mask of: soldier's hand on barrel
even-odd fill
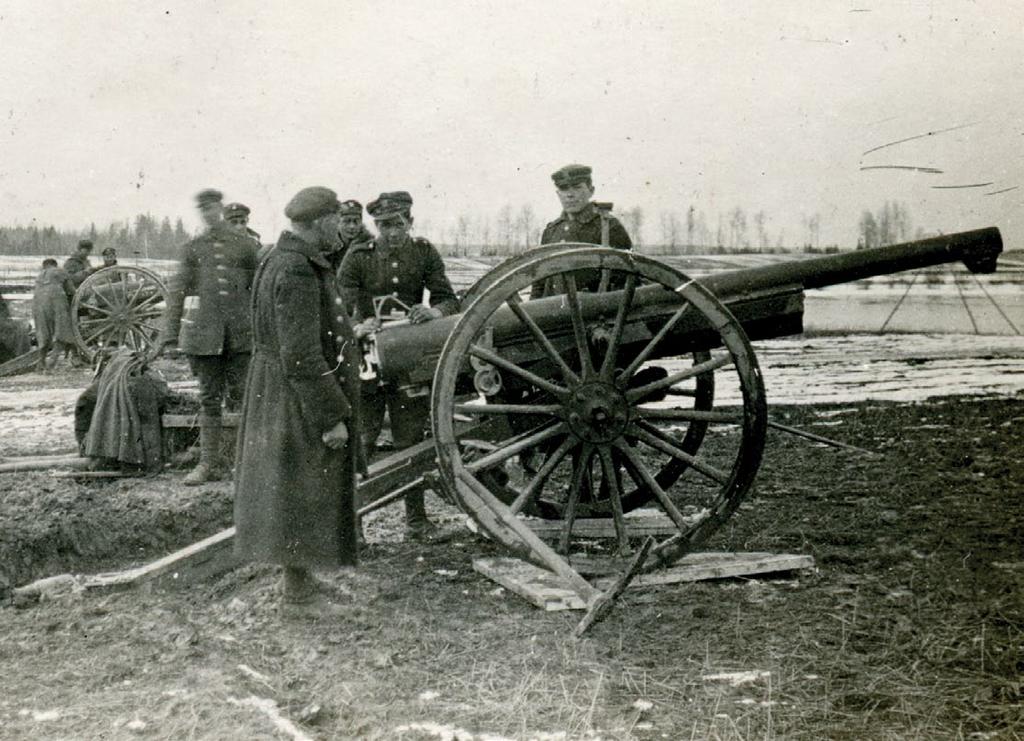
[[[357,339],[361,339],[377,331],[381,325],[381,321],[375,317],[364,320],[354,327],[354,332]]]
[[[408,316],[410,323],[417,324],[440,318],[443,315],[439,309],[426,306],[422,304],[415,304],[410,308]]]
[[[343,420],[322,435],[322,440],[327,447],[336,450],[342,448],[347,442],[349,437],[347,425]]]

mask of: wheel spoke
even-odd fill
[[[515,374],[532,384],[560,398],[564,398],[568,393],[567,389],[537,375],[508,360],[480,345],[474,343],[469,349],[469,354]]]
[[[717,370],[733,362],[732,355],[724,353],[704,362],[678,372],[669,375],[652,383],[626,391],[626,397],[630,402],[634,402],[650,394],[672,386],[681,381]]]
[[[112,314],[112,312],[105,308],[94,304],[87,304],[83,302],[80,304],[79,308],[91,313],[96,312],[108,316]]]
[[[523,308],[522,303],[517,294],[513,299],[509,299],[506,303],[519,319],[528,329],[535,340],[559,369],[566,383],[572,384],[579,382],[579,377],[567,364],[542,330]]]
[[[580,498],[585,474],[589,469],[593,453],[593,447],[585,442],[582,447],[580,458],[577,462],[570,485],[569,495],[566,507],[563,513],[564,525],[559,542],[559,552],[568,554],[572,530],[574,524],[576,508]]]
[[[518,513],[527,505],[532,504],[541,490],[543,485],[557,466],[573,448],[579,444],[575,437],[568,435],[558,448],[548,457],[523,491],[517,497],[511,506],[512,513]]]
[[[467,470],[473,473],[490,468],[511,458],[524,450],[534,447],[552,438],[567,432],[565,424],[558,422],[550,424],[487,455],[466,464]]]
[[[635,273],[629,273],[624,287],[624,294],[618,309],[600,372],[601,378],[610,379],[614,370],[619,344],[621,340],[625,325],[625,319],[634,297],[637,279]]]
[[[647,486],[655,496],[663,509],[680,531],[687,531],[691,525],[671,500],[668,495],[646,468],[639,455],[629,445],[618,441],[615,446],[629,461],[635,471],[643,480],[643,484]]]
[[[514,404],[481,404],[462,403],[453,405],[455,412],[469,415],[506,414],[513,414],[557,416],[562,409],[561,405],[554,404],[542,405]]]
[[[647,359],[658,345],[684,314],[688,311],[690,304],[686,302],[673,314],[651,339],[643,349],[633,360],[625,370],[617,376],[617,381],[623,382],[632,376],[636,371]]]
[[[130,299],[126,300],[126,305],[129,306],[134,307],[135,303],[143,289],[146,285],[146,281],[140,279],[137,283],[135,290]]]
[[[598,446],[598,452],[603,472],[604,479],[607,483],[609,500],[618,542],[619,555],[624,556],[628,554],[629,550],[628,535],[625,523],[618,474],[610,450],[607,446]]]
[[[113,325],[106,323],[90,335],[83,338],[83,343],[88,345],[91,341],[100,336],[113,330]]]
[[[720,485],[724,485],[728,480],[728,474],[688,453],[678,447],[678,441],[652,425],[641,421],[630,427],[629,434],[634,435],[649,446],[669,455],[691,466],[697,471]]]
[[[719,412],[707,410],[667,408],[652,408],[639,406],[634,408],[639,419],[654,420],[700,421],[729,424],[743,424],[744,420],[742,412]]]
[[[594,372],[590,355],[585,326],[579,301],[579,297],[574,275],[570,272],[565,274],[566,297],[576,343],[581,363],[581,374],[584,379],[591,377]]]
[[[163,300],[163,295],[161,292],[157,292],[138,303],[135,307],[137,311],[154,305]]]

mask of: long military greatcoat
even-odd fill
[[[238,438],[235,496],[236,553],[242,557],[299,566],[335,566],[357,562],[354,471],[359,459],[359,351],[336,291],[329,263],[315,247],[286,231],[257,270],[252,301],[254,351],[249,371]],[[342,450],[329,450],[320,437],[343,419],[349,425],[349,444]]]
[[[75,344],[69,305],[74,295],[75,289],[67,272],[60,268],[47,267],[37,276],[33,297],[33,312],[38,346],[43,347],[50,347],[55,341],[70,344]]]
[[[182,352],[192,355],[220,355],[225,351],[232,353],[247,353],[251,351],[251,332],[249,310],[258,243],[223,223],[211,227],[203,234],[186,244],[177,272],[170,282],[165,331],[167,338],[176,338]]]

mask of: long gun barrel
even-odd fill
[[[730,308],[753,340],[796,334],[802,331],[803,291],[886,274],[961,261],[973,272],[993,272],[1003,244],[997,228],[986,228],[906,243],[720,273],[701,278],[700,282]],[[375,343],[380,372],[384,380],[411,385],[428,384],[442,348],[460,316],[454,315],[419,325],[388,328],[376,334]],[[561,296],[554,296],[524,303],[523,307],[543,330],[571,332]],[[679,300],[673,291],[657,284],[638,287],[634,302],[648,318],[673,311]],[[493,342],[498,345],[532,342],[519,320],[506,307],[495,313],[492,325]],[[622,299],[621,290],[579,295],[585,321],[597,321],[613,316]],[[688,332],[697,333],[703,328],[680,322],[677,330],[683,342]]]

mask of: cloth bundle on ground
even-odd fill
[[[6,300],[0,295],[0,363],[5,362],[28,352],[31,348],[30,334],[28,325],[13,318]]]
[[[75,430],[81,454],[93,458],[113,460],[126,466],[153,471],[159,470],[162,463],[162,439],[161,417],[169,392],[168,384],[148,369],[144,360],[129,350],[120,349],[103,361],[92,383],[77,399],[75,413]]]

